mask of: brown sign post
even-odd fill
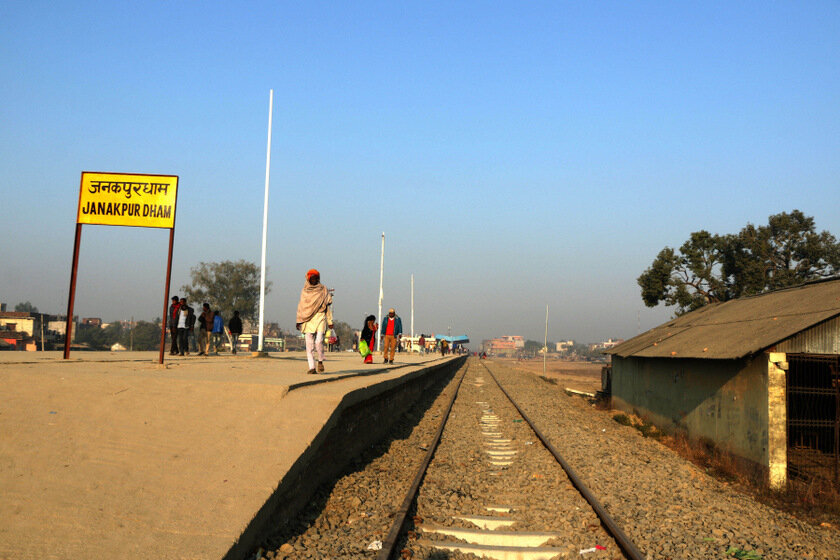
[[[68,305],[64,359],[69,358],[72,335],[73,311],[82,224],[139,227],[165,228],[170,230],[166,276],[159,362],[163,364],[166,331],[168,319],[168,304],[173,248],[178,182],[179,176],[117,173],[82,172],[81,177]]]

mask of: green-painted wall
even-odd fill
[[[767,355],[762,353],[750,359],[734,360],[715,360],[612,357],[612,393],[614,405],[620,409],[638,414],[665,429],[675,426],[685,430],[691,438],[708,438],[727,451],[764,466],[768,466],[768,422]]]

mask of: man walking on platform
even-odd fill
[[[383,351],[384,363],[393,363],[393,360],[397,345],[402,336],[402,327],[401,318],[396,315],[394,308],[390,308],[388,314],[384,320],[379,333],[384,336],[383,343]],[[389,356],[389,348],[390,350],[390,359]]]
[[[324,373],[324,349],[323,347],[324,337],[327,327],[334,328],[331,304],[332,304],[332,295],[330,290],[320,283],[320,272],[315,269],[310,269],[306,275],[306,281],[301,293],[296,316],[296,328],[305,335],[306,353],[309,367],[308,374]],[[317,371],[315,356],[317,352]]]

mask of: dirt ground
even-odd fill
[[[601,370],[604,364],[585,362],[569,362],[549,359],[546,363],[546,377],[556,379],[559,386],[586,392],[594,393],[601,389]],[[543,375],[543,359],[522,360],[493,358],[494,360],[504,363],[512,367],[538,375]]]

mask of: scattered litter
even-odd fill
[[[516,423],[520,423],[524,420],[520,419],[514,419],[513,422]]]
[[[604,428],[603,427],[602,432],[606,432],[606,429]]]
[[[372,542],[367,546],[368,551],[369,550],[381,550],[382,548],[382,542],[378,540],[376,540]]]
[[[726,550],[726,555],[732,556],[738,560],[762,560],[762,556],[754,551],[746,551],[742,549],[731,546]]]
[[[527,441],[526,440],[525,445],[533,445],[534,442],[532,441]]]
[[[426,451],[428,450],[428,446],[424,445],[420,445],[419,448],[420,449]]]
[[[822,522],[824,523],[820,523],[820,526],[826,528],[832,528],[833,526],[832,524],[827,522]]]
[[[53,415],[58,413],[55,411],[51,411],[50,410],[49,414]]]
[[[595,552],[601,550],[606,550],[606,547],[604,547],[600,545],[596,545],[596,546],[591,548],[585,549],[581,549],[579,552],[580,555],[582,555]]]

